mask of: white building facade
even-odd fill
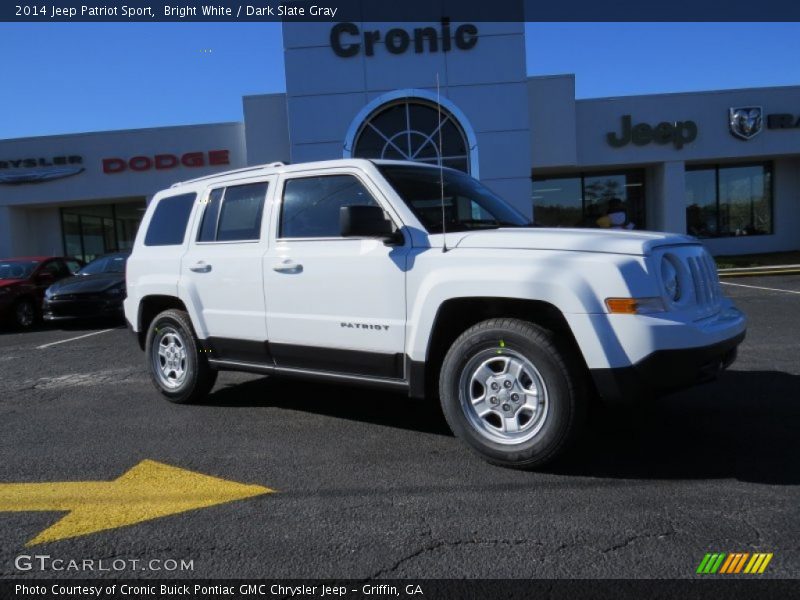
[[[286,93],[244,97],[242,122],[0,140],[0,256],[66,254],[89,260],[103,253],[130,247],[145,205],[155,192],[175,182],[223,170],[276,161],[293,162],[350,157],[409,159],[461,169],[474,175],[541,225],[559,227],[608,226],[607,212],[623,207],[626,227],[688,233],[701,237],[715,254],[740,254],[800,249],[800,86],[576,100],[574,76],[527,77],[523,23],[457,23],[444,17],[435,23],[337,23],[283,24]]]

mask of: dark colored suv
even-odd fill
[[[41,308],[45,290],[54,283],[71,275],[82,267],[83,263],[77,259],[60,257],[20,257],[22,258],[0,259],[0,321],[10,322],[23,329],[27,329],[34,325],[41,315]]]

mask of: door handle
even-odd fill
[[[297,263],[289,259],[287,259],[273,266],[273,270],[280,273],[300,273],[304,270],[302,264]]]
[[[191,271],[199,273],[207,273],[211,271],[213,267],[209,264],[205,264],[204,262],[200,261],[194,266],[190,267]]]

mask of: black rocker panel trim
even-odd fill
[[[406,355],[400,353],[390,354],[274,343],[215,337],[201,340],[201,349],[208,351],[209,358],[227,361],[246,363],[268,367],[295,368],[334,373],[359,375],[404,380]]]
[[[390,354],[338,349],[270,343],[269,349],[278,367],[296,368],[350,374],[399,379],[404,379],[404,364],[405,358],[403,354]]]
[[[267,342],[215,337],[213,337],[200,341],[202,349],[210,351],[209,358],[214,358],[226,360],[269,365],[273,365],[274,362],[269,350],[269,346]]]

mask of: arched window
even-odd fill
[[[352,153],[353,158],[374,158],[400,160],[409,160],[439,165],[440,158],[443,165],[470,173],[470,148],[464,131],[455,116],[447,110],[433,102],[418,98],[402,98],[382,105],[368,115],[356,132]]]

